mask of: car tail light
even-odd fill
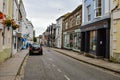
[[[29,50],[32,50],[32,48],[29,48]]]
[[[41,51],[42,49],[43,48],[38,49]]]

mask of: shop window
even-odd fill
[[[80,50],[81,45],[80,47],[81,39],[80,35],[81,35],[78,31],[78,33],[74,33],[73,42],[74,46],[73,44],[74,49],[76,49]]]
[[[90,51],[91,51],[95,52],[96,50],[96,31],[91,31],[90,34]]]

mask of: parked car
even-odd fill
[[[36,54],[43,55],[43,50],[41,45],[37,43],[32,43],[34,44],[30,44],[29,47],[29,55]]]

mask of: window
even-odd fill
[[[73,23],[72,17],[70,20],[70,27],[73,27],[72,23]]]
[[[94,4],[95,12],[95,17],[97,17],[101,16],[102,13],[101,8],[101,0],[94,0]]]
[[[91,31],[90,34],[90,50],[94,52],[96,51],[96,31]]]
[[[76,18],[76,25],[79,25],[80,23],[80,18],[79,14]]]
[[[89,22],[91,20],[91,16],[90,11],[91,5],[90,5],[88,6],[87,7],[87,18]]]
[[[65,29],[68,29],[68,22],[66,22],[65,27]]]

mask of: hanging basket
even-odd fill
[[[11,26],[13,22],[13,20],[11,19],[5,19],[7,20],[3,20],[2,23],[3,25],[7,26]]]
[[[15,24],[13,26],[12,24],[12,29],[15,30],[20,27],[18,26],[20,25]]]

